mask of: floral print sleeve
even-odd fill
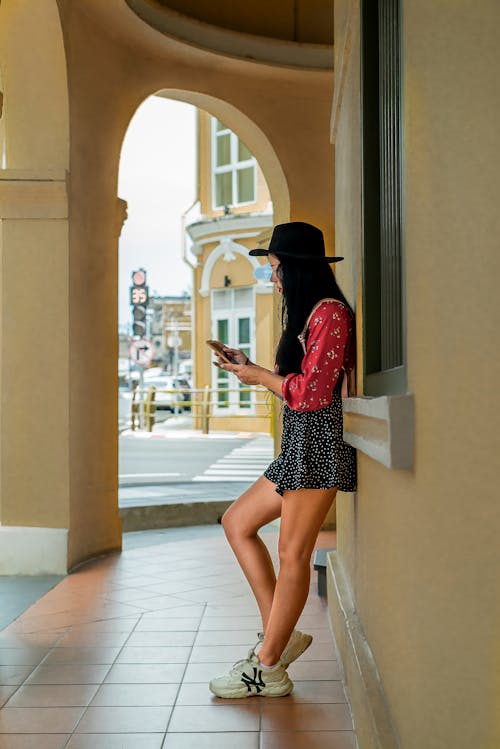
[[[351,314],[344,304],[335,300],[329,300],[322,303],[314,312],[308,324],[306,350],[301,367],[303,371],[299,374],[290,374],[285,377],[282,386],[283,399],[291,409],[299,411],[314,411],[328,406],[332,401],[334,389],[345,368],[349,369],[347,358],[353,323]]]

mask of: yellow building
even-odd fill
[[[200,216],[186,227],[192,243],[191,252],[195,259],[193,273],[194,341],[194,387],[213,389],[211,429],[270,432],[272,408],[270,399],[265,392],[256,393],[241,385],[235,377],[213,366],[213,355],[205,343],[207,339],[215,339],[242,350],[253,360],[270,364],[273,356],[273,285],[264,279],[257,281],[253,273],[260,265],[258,260],[249,256],[248,251],[270,233],[273,222],[272,206],[268,187],[258,162],[242,140],[220,120],[198,110],[198,175]]]
[[[229,127],[257,159],[268,186],[276,222],[305,219],[324,228],[328,251],[346,257],[336,272],[356,310],[358,330],[358,396],[346,403],[346,438],[358,447],[359,491],[337,497],[338,550],[330,555],[328,604],[340,651],[361,749],[496,749],[500,744],[500,585],[500,507],[498,486],[500,361],[495,344],[500,326],[498,236],[500,5],[496,0],[379,0],[291,1],[245,4],[135,0],[2,0],[0,7],[0,79],[2,91],[0,196],[1,310],[0,574],[61,573],[92,557],[121,547],[117,494],[117,244],[125,209],[117,194],[118,165],[124,134],[139,103],[154,93],[190,102]],[[233,291],[253,284],[251,265],[240,255],[226,263],[221,247],[205,285],[207,310],[210,291]],[[214,239],[201,247],[213,257],[231,221],[241,228],[249,217],[222,213],[213,217]],[[205,335],[215,332],[205,314]],[[25,366],[27,351],[37,367]],[[265,293],[255,303],[271,304]]]

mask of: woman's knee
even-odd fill
[[[221,524],[228,539],[249,536],[253,534],[250,532],[246,529],[246,525],[243,519],[237,509],[232,506],[226,510],[221,519]]]
[[[286,541],[280,540],[278,547],[278,552],[280,564],[280,567],[299,568],[309,566],[312,553],[312,551],[304,546],[296,544],[287,543]]]

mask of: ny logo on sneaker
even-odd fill
[[[253,678],[248,676],[244,671],[242,675],[241,680],[246,685],[249,692],[251,692],[251,686],[255,687],[257,694],[260,693],[265,686],[265,684],[262,679],[262,671],[257,669],[256,667],[253,667]]]

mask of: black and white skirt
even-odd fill
[[[283,429],[280,454],[269,466],[263,474],[276,485],[276,490],[281,496],[285,491],[306,488],[326,489],[335,487],[344,492],[355,492],[357,475],[356,466],[356,450],[343,441],[343,423],[342,400],[340,388],[334,390],[333,403],[322,409],[304,412],[291,409],[285,404],[283,408]]]

